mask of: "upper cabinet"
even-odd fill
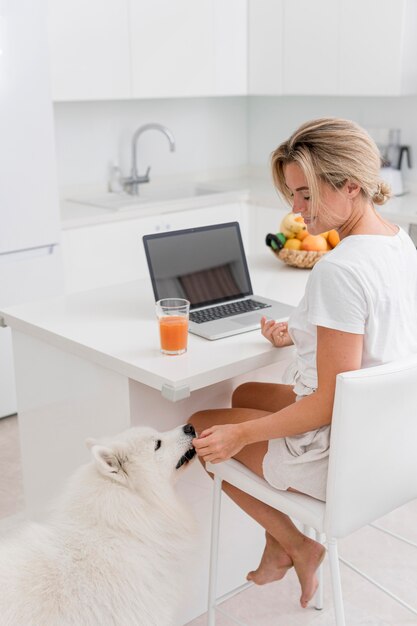
[[[49,0],[49,22],[52,90],[54,101],[105,99],[238,95],[247,94],[247,0],[122,0]]]
[[[246,95],[248,91],[247,46],[247,27],[248,23],[247,0],[214,0],[214,95]]]
[[[337,94],[339,78],[338,29],[338,2],[334,0],[284,0],[283,45],[283,93],[295,95],[304,94]]]
[[[417,92],[417,39],[415,35],[417,26],[417,2],[413,0],[310,0],[249,0],[249,89],[251,94],[294,95],[399,95]]]
[[[246,0],[236,0],[134,0],[130,0],[129,20],[131,53],[132,87],[132,96],[138,98],[231,95],[247,94],[246,50],[247,44]]]
[[[284,12],[284,0],[249,0],[248,13],[248,55],[249,93],[253,95],[279,95],[283,93],[283,57],[284,53],[283,36]]]
[[[128,9],[127,0],[48,0],[48,21],[52,99],[58,101],[121,99],[130,97],[130,59],[128,29]]]
[[[417,93],[417,0],[341,0],[340,21],[340,44],[341,48],[340,63],[340,93],[344,95],[386,95],[391,96]]]
[[[48,0],[52,88],[54,101],[241,95],[396,95],[417,93],[417,0],[261,0]]]
[[[198,96],[207,95],[214,88],[214,69],[213,65],[214,49],[213,0],[130,0],[129,20],[131,52],[132,84],[132,96],[150,98],[155,97]]]

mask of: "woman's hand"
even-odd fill
[[[277,322],[274,320],[267,320],[266,317],[261,317],[261,332],[264,337],[275,347],[279,348],[287,346],[293,345],[293,342],[288,332],[288,322]]]
[[[242,424],[227,424],[223,425],[215,425],[203,431],[198,438],[194,439],[192,443],[196,450],[198,456],[206,462],[218,463],[229,459],[238,453],[246,444],[244,440],[242,429]]]

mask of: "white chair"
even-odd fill
[[[222,480],[230,483],[247,493],[316,531],[316,539],[326,536],[332,583],[336,626],[345,626],[345,622],[339,564],[339,560],[363,576],[416,615],[417,611],[348,562],[338,557],[337,540],[344,537],[417,497],[417,356],[370,368],[338,374],[333,412],[326,503],[305,495],[277,490],[234,459],[217,464],[207,463],[206,469],[214,474],[214,484],[208,618],[208,626],[214,626],[216,609],[225,598],[216,599],[216,588],[221,492]],[[316,608],[322,608],[322,593],[316,596]]]

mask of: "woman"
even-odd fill
[[[417,351],[417,255],[415,246],[404,230],[380,217],[373,204],[383,204],[390,196],[389,187],[379,179],[381,159],[376,145],[366,132],[354,123],[346,120],[331,118],[311,121],[302,126],[272,153],[272,169],[275,186],[296,213],[301,214],[311,235],[337,228],[341,241],[339,245],[323,257],[310,273],[304,297],[286,324],[261,318],[261,333],[277,348],[295,344],[297,357],[292,372],[291,384],[247,383],[235,389],[232,398],[232,408],[197,412],[190,419],[200,436],[193,441],[201,461],[219,462],[234,457],[278,489],[295,490],[325,501],[331,419],[337,374],[390,361]],[[266,529],[266,546],[258,569],[248,574],[248,579],[261,585],[284,577],[290,567],[294,566],[301,586],[301,606],[306,607],[317,587],[316,571],[325,554],[324,547],[301,533],[288,517],[226,483],[223,488],[235,502]]]

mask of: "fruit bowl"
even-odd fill
[[[310,269],[318,262],[323,255],[327,254],[327,251],[312,251],[294,250],[283,248],[278,251],[272,250],[276,257],[288,265],[299,268]]]
[[[283,218],[280,227],[280,232],[276,233],[267,233],[265,240],[266,244],[281,261],[291,266],[299,268],[310,269],[319,261],[322,256],[336,247],[340,241],[339,233],[334,229],[315,235],[309,233],[302,217],[296,217],[294,213],[290,213]]]

